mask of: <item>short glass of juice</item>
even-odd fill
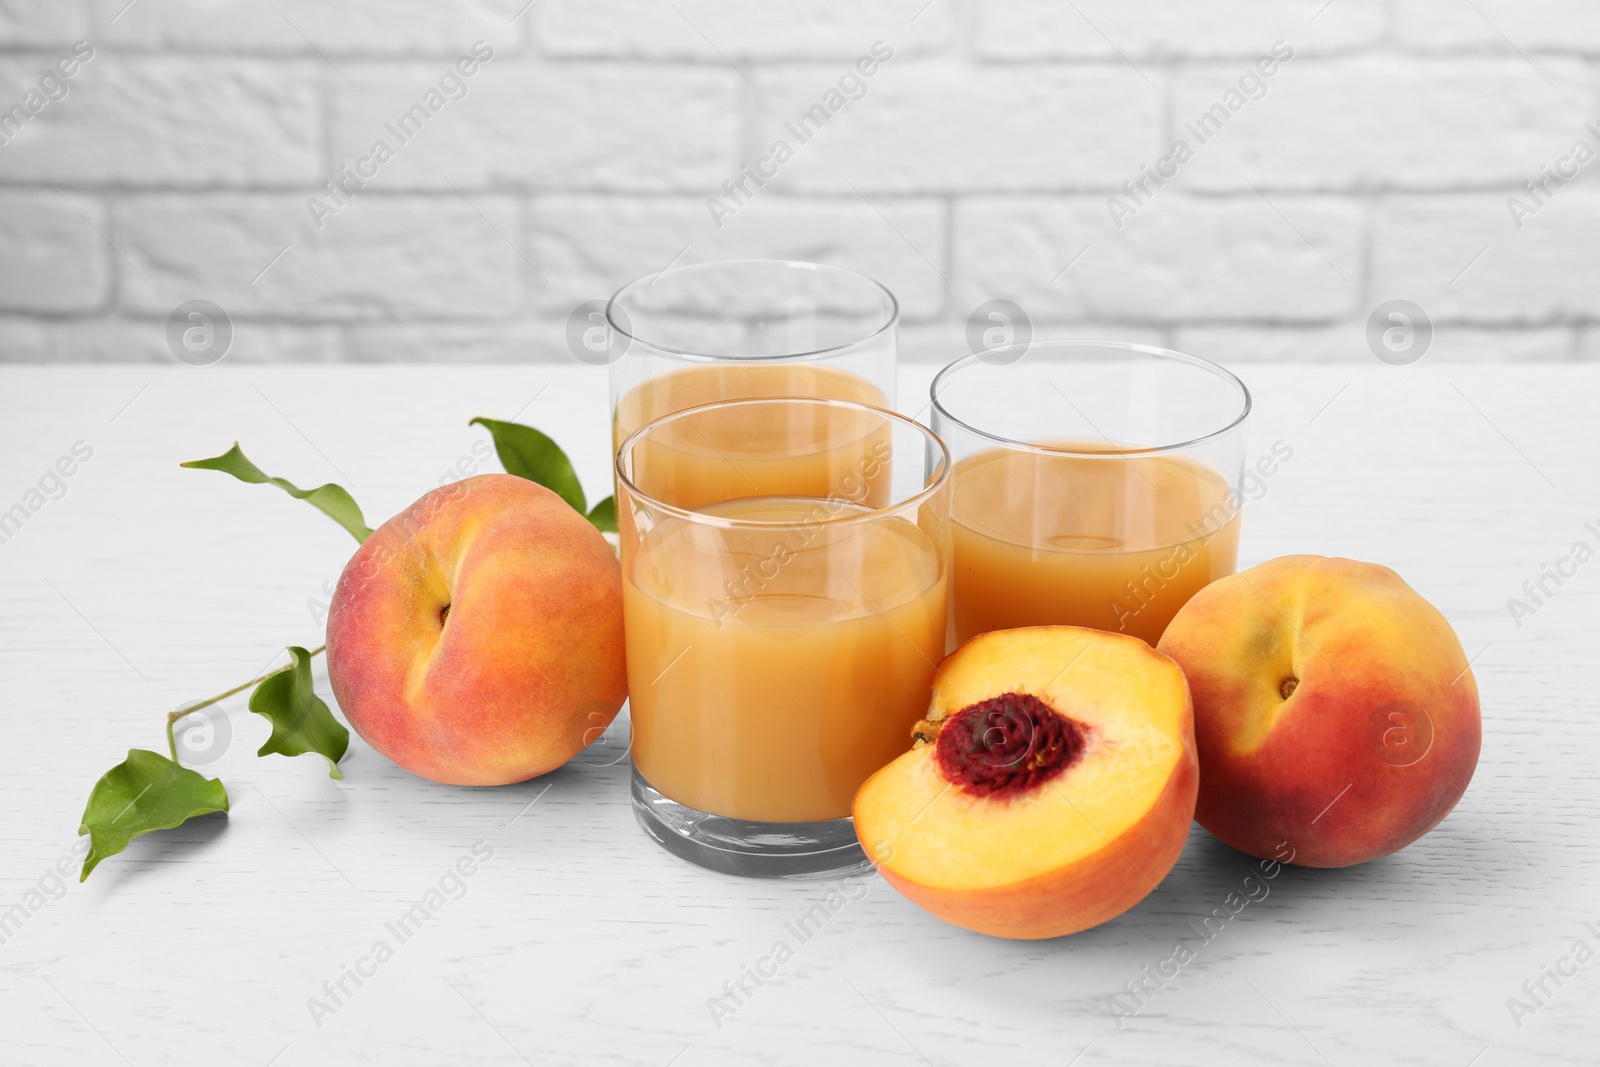
[[[788,396],[828,397],[892,408],[896,398],[898,304],[891,292],[875,280],[851,270],[810,262],[751,259],[719,261],[675,267],[622,286],[604,310],[616,447],[636,429],[670,412],[727,399]]]
[[[719,402],[666,415],[629,436],[618,453],[618,515],[632,728],[633,805],[643,829],[670,851],[701,866],[748,877],[804,877],[860,867],[866,863],[849,818],[854,793],[869,775],[910,747],[912,728],[927,710],[932,676],[945,650],[950,543],[951,464],[945,447],[928,428],[884,408],[828,398],[763,398]]]
[[[1236,568],[1250,393],[1236,375],[1204,359],[1143,345],[1092,341],[1036,341],[969,354],[944,368],[932,383],[932,425],[954,456],[952,527],[955,553],[951,592],[953,637],[961,643],[982,632],[1031,625],[1068,624],[1130,634],[1154,645],[1175,613],[1202,587]]]

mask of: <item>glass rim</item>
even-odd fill
[[[899,301],[888,287],[873,277],[854,269],[810,261],[775,258],[748,257],[706,261],[674,269],[670,266],[661,272],[632,279],[617,289],[606,302],[605,315],[608,327],[629,341],[644,345],[658,352],[694,361],[717,362],[740,361],[749,362],[793,360],[831,356],[846,353],[878,338],[896,326],[900,316]],[[658,344],[623,328],[612,313],[621,298],[642,284],[652,285],[670,272],[678,274],[715,269],[756,267],[783,267],[792,271],[830,272],[858,279],[879,292],[888,302],[885,320],[874,329],[849,343],[796,352],[730,356],[691,351]]]
[[[794,521],[770,519],[733,519],[671,504],[640,488],[624,469],[624,461],[646,434],[682,418],[712,410],[768,404],[804,404],[849,409],[882,415],[921,434],[925,440],[937,446],[940,458],[939,467],[931,479],[919,490],[900,501],[871,509],[825,519],[829,526],[880,519],[911,506],[919,507],[951,481],[953,462],[948,446],[931,428],[906,415],[881,406],[841,399],[817,397],[755,397],[723,400],[677,410],[645,424],[627,436],[617,450],[614,467],[620,487],[625,487],[631,496],[644,500],[653,508],[682,519],[724,529],[790,529],[799,524]],[[815,497],[819,504],[841,498]]]
[[[1245,383],[1234,373],[1211,360],[1174,350],[1131,342],[1061,339],[1032,341],[1019,345],[1000,346],[981,353],[970,353],[950,362],[934,376],[929,389],[931,406],[936,414],[968,432],[1010,449],[1038,454],[1101,458],[1160,454],[1187,450],[1224,436],[1242,426],[1253,409],[1253,397]],[[1018,440],[982,429],[953,414],[941,400],[941,388],[953,373],[979,362],[991,362],[995,353],[1019,347],[1023,350],[1015,362],[989,365],[1008,366],[1021,361],[1034,348],[1062,351],[1108,351],[1122,357],[1145,356],[1169,363],[1183,364],[1209,373],[1236,388],[1243,402],[1237,414],[1222,427],[1188,440],[1148,446],[1094,450],[1059,447]]]

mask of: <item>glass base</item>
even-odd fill
[[[646,833],[674,855],[704,868],[744,877],[801,879],[855,873],[872,867],[856,836],[852,821],[849,817],[820,822],[777,823],[735,819],[706,813],[672,801],[653,788],[635,767],[632,773],[632,805],[637,820]]]

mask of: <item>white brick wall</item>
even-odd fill
[[[0,243],[8,258],[5,284],[0,287],[0,308],[10,311],[51,314],[74,313],[92,314],[107,309],[110,295],[110,269],[96,232],[107,228],[105,205],[88,201],[82,209],[55,193],[19,192],[0,197]]]
[[[567,312],[667,263],[764,254],[845,263],[882,279],[902,300],[906,357],[944,361],[963,350],[966,315],[989,298],[1015,300],[1034,319],[1036,336],[1105,335],[1172,345],[1231,361],[1367,360],[1366,316],[1385,299],[1415,300],[1437,325],[1431,360],[1599,359],[1600,158],[1533,200],[1520,188],[1584,141],[1600,157],[1600,4],[1584,0],[776,0],[273,0],[0,0],[0,361],[167,360],[165,318],[186,300],[211,299],[235,321],[232,361],[563,360]],[[706,201],[783,139],[794,152],[778,175],[719,224]],[[849,100],[804,144],[786,127],[834,89]],[[1182,137],[1191,151],[1172,174],[1128,192]],[[432,92],[437,108],[403,140],[389,127]],[[322,187],[365,166],[364,185],[340,205]],[[94,50],[64,79],[54,66],[81,40]],[[894,51],[862,78],[854,66],[880,40]],[[1201,140],[1187,125],[1220,104],[1222,117]],[[1294,51],[1289,59],[1256,65],[1280,40]],[[1535,209],[1517,223],[1506,203],[1515,194]],[[469,77],[455,64],[483,41]],[[371,161],[381,139],[393,158]]]
[[[954,225],[956,246],[970,255],[957,288],[958,304],[975,306],[992,294],[1011,298],[1037,321],[1108,320],[1169,325],[1203,321],[1327,321],[1357,313],[1362,208],[1341,197],[1274,194],[1273,202],[1293,224],[1256,196],[1203,198],[1168,189],[1117,231],[1110,224],[1102,195],[1042,199],[967,198],[958,208]]]

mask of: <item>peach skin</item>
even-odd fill
[[[375,531],[348,562],[333,597],[327,624],[328,669],[333,692],[352,727],[377,750],[412,773],[450,785],[496,785],[520,781],[557,768],[602,733],[626,698],[620,569],[615,555],[601,534],[554,492],[519,477],[489,473],[434,490]]]
[[[1270,859],[1284,843],[1294,849],[1294,863],[1316,867],[1343,867],[1391,854],[1425,835],[1453,809],[1473,776],[1481,744],[1478,689],[1459,641],[1445,618],[1387,567],[1339,558],[1301,555],[1282,557],[1208,585],[1181,609],[1157,645],[1184,668],[1193,695],[1201,774],[1197,819],[1210,833],[1243,852]]]

